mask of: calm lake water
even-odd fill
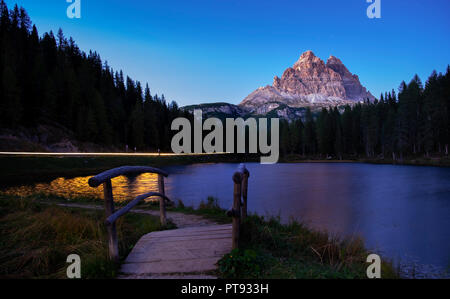
[[[277,215],[285,222],[292,218],[301,221],[318,230],[326,230],[333,234],[362,237],[367,247],[401,263],[413,262],[440,268],[444,270],[450,266],[450,168],[444,168],[380,165],[354,164],[305,163],[307,164],[282,164],[272,165],[246,164],[250,172],[248,205],[250,211],[263,215]],[[233,188],[232,176],[237,167],[237,164],[199,164],[186,166],[174,166],[164,168],[171,174],[166,180],[166,192],[172,200],[182,200],[185,205],[196,206],[210,195],[218,198],[221,206],[225,208],[231,207]],[[102,197],[102,188],[94,189],[87,187],[88,177],[71,179],[60,178],[50,183],[15,188],[8,191],[25,194],[31,192],[53,193],[68,197],[87,196]],[[130,199],[137,195],[157,189],[157,176],[146,174],[131,178],[120,177],[113,181],[115,195],[118,200]]]

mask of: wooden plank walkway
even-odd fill
[[[244,164],[240,164],[233,176],[234,185],[233,200],[233,207],[229,214],[232,218],[232,225],[220,225],[213,223],[208,224],[194,216],[181,215],[177,213],[171,214],[179,219],[172,220],[180,229],[150,233],[140,239],[121,267],[122,278],[212,278],[208,275],[217,269],[217,262],[233,248],[237,248],[239,239],[240,223],[247,216],[247,196],[249,172]],[[105,203],[106,222],[108,234],[109,255],[111,260],[118,262],[119,258],[118,238],[115,223],[117,218],[129,212],[143,200],[152,196],[158,196],[160,200],[160,222],[164,227],[167,223],[167,214],[165,206],[165,200],[171,200],[165,196],[164,178],[169,175],[163,170],[146,166],[124,166],[106,171],[89,179],[89,186],[95,188],[103,184]],[[111,179],[119,176],[132,174],[136,175],[143,173],[158,173],[158,192],[152,192],[140,195],[119,211],[115,211],[112,184]],[[132,212],[151,214],[151,212],[134,210]]]
[[[232,248],[232,224],[220,225],[200,216],[175,212],[167,212],[167,216],[177,225],[178,229],[154,232],[145,235],[140,239],[126,259],[121,268],[122,274],[117,278],[124,279],[212,279],[217,278],[208,273],[217,269],[217,263],[225,254],[230,252]],[[103,210],[102,206],[71,203],[57,205],[62,207]],[[131,213],[145,214],[159,217],[159,211],[137,209],[133,209]]]
[[[155,279],[164,278],[186,278],[191,279],[216,278],[206,273],[217,270],[217,262],[227,253],[231,252],[232,238],[232,228],[231,224],[223,225],[212,224],[212,225],[188,227],[172,230],[153,232],[142,237],[127,258],[121,268],[122,276],[119,278],[151,278]]]

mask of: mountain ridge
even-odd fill
[[[292,67],[288,67],[284,72],[281,78],[274,76],[273,84],[258,88],[243,100],[239,105],[251,111],[256,110],[262,105],[272,102],[279,102],[295,108],[317,106],[337,106],[362,102],[368,100],[372,101],[376,99],[360,82],[358,76],[351,73],[339,58],[332,56],[326,62],[314,55],[313,51],[306,51],[301,55],[299,59]]]
[[[339,58],[330,55],[326,63],[311,51],[305,51],[293,66],[286,69],[281,77],[275,76],[272,85],[258,88],[247,96],[240,104],[236,105],[223,102],[187,106],[183,108],[189,111],[200,109],[208,116],[218,116],[222,118],[227,116],[239,117],[273,115],[289,120],[293,120],[304,117],[307,107],[314,111],[319,111],[323,108],[336,107],[341,107],[367,101],[374,101],[375,97],[361,84],[358,75],[352,74]]]

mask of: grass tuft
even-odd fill
[[[292,279],[297,278],[338,278],[343,279],[366,278],[366,271],[367,267],[366,260],[369,253],[365,248],[361,239],[348,239],[340,240],[339,238],[331,237],[326,233],[312,230],[300,223],[293,221],[285,225],[280,223],[279,218],[266,218],[253,215],[248,217],[242,226],[240,249],[225,255],[219,263],[219,270],[223,278],[255,278],[259,279],[282,278]],[[390,263],[382,263],[382,278],[398,278]]]
[[[71,254],[78,254],[81,258],[82,278],[114,278],[117,274],[118,266],[108,260],[107,235],[104,220],[105,216],[103,211],[59,207],[54,205],[42,205],[30,199],[11,199],[0,197],[0,278],[66,278],[67,256]],[[147,215],[128,214],[117,221],[117,229],[119,241],[119,251],[122,259],[128,254],[141,236],[147,233],[161,229],[158,218]]]

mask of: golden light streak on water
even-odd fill
[[[90,177],[79,177],[70,179],[60,178],[54,180],[49,183],[40,183],[32,185],[9,188],[2,192],[7,195],[25,197],[38,194],[51,197],[52,196],[61,197],[67,199],[78,199],[82,198],[93,199],[103,199],[103,187],[93,188],[87,184]],[[141,194],[158,190],[157,174],[151,174],[147,173],[135,177],[131,176],[127,177],[123,176],[117,177],[112,180],[114,199],[119,202],[130,200]]]

